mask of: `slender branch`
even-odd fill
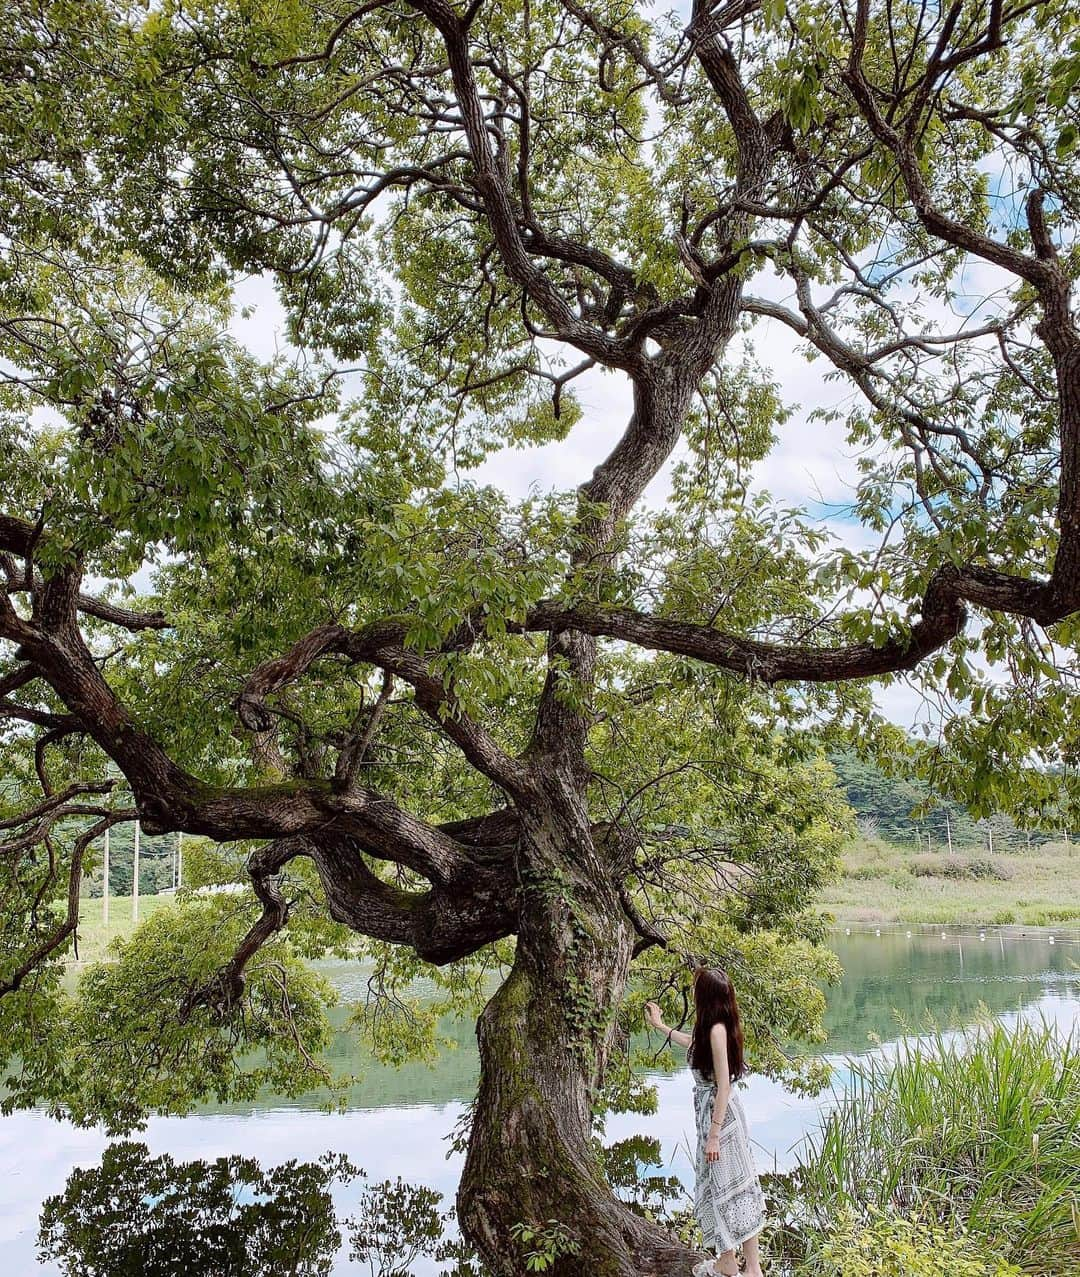
[[[67,910],[64,920],[0,983],[0,998],[17,991],[30,974],[39,967],[75,933],[78,923],[83,859],[88,846],[115,824],[136,819],[137,813],[133,810],[118,811],[107,814],[77,838],[74,843],[68,877]]]
[[[290,908],[274,878],[291,859],[307,853],[307,845],[303,839],[281,839],[254,852],[247,863],[254,893],[262,905],[262,913],[245,934],[232,957],[209,981],[190,992],[179,1012],[181,1021],[186,1020],[197,1006],[208,1006],[224,1015],[241,1001],[245,989],[244,970],[251,958],[276,934],[286,927]]]
[[[265,703],[268,695],[304,675],[316,660],[330,653],[340,653],[353,661],[373,664],[413,686],[416,704],[462,752],[472,765],[511,795],[522,795],[528,784],[527,767],[504,752],[490,736],[463,711],[453,691],[431,672],[427,659],[404,646],[408,627],[398,622],[378,622],[358,630],[351,630],[335,624],[318,627],[300,640],[283,656],[265,663],[251,674],[237,702],[237,712],[245,726],[253,730],[265,730],[269,724]]]
[[[58,793],[51,795],[14,817],[0,820],[0,830],[15,828],[49,815],[60,816],[71,814],[71,809],[67,806],[74,797],[91,794],[108,794],[113,790],[115,782],[111,780],[96,782],[74,782]]]
[[[410,0],[411,6],[426,17],[437,30],[444,43],[461,120],[470,151],[476,183],[503,267],[554,327],[556,335],[604,365],[636,374],[645,366],[645,357],[636,345],[613,337],[578,317],[550,277],[531,258],[522,234],[503,168],[491,147],[482,101],[469,48],[468,27],[446,0]]]

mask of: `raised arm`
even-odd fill
[[[663,1021],[659,1006],[654,1002],[646,1002],[644,1013],[646,1020],[650,1027],[664,1033],[669,1041],[673,1041],[682,1046],[689,1046],[692,1040],[691,1034],[667,1026]]]

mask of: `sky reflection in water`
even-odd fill
[[[846,971],[844,983],[830,994],[828,1055],[837,1062],[836,1087],[845,1085],[844,1056],[871,1049],[890,1051],[905,1025],[917,1031],[929,1014],[941,1024],[970,1022],[983,1004],[996,1016],[1044,1015],[1067,1033],[1080,1023],[1080,934],[1058,932],[1052,947],[1045,933],[1029,936],[969,933],[917,931],[910,939],[903,929],[876,936],[871,930],[833,939]],[[364,1082],[352,1092],[349,1111],[331,1115],[295,1102],[268,1102],[245,1110],[207,1109],[186,1118],[155,1118],[137,1138],[155,1154],[168,1152],[179,1162],[240,1154],[270,1168],[288,1159],[316,1162],[327,1150],[343,1154],[367,1172],[369,1182],[398,1178],[439,1190],[450,1205],[460,1171],[461,1157],[447,1154],[445,1138],[458,1121],[474,1085],[476,1064],[471,1025],[460,1025],[454,1034],[461,1044],[432,1070],[422,1065],[396,1072],[363,1063]],[[108,1141],[99,1131],[78,1130],[34,1112],[0,1119],[0,1271],[8,1277],[43,1277],[61,1270],[37,1260],[37,1223],[44,1198],[62,1191],[72,1168],[97,1166]],[[762,1170],[789,1167],[830,1096],[807,1099],[789,1095],[769,1079],[754,1078],[742,1093]],[[692,1120],[686,1073],[658,1076],[659,1104],[656,1115],[612,1115],[604,1135],[608,1143],[637,1133],[658,1137],[669,1172],[689,1178]],[[336,1183],[330,1190],[340,1216],[354,1214],[360,1186]],[[334,1267],[335,1277],[349,1277],[368,1272],[367,1266],[347,1259],[344,1247]],[[347,986],[355,973],[344,965],[334,973]],[[343,1038],[337,1046],[343,1064],[350,1048]],[[436,1271],[418,1263],[417,1275]]]

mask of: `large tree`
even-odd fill
[[[260,913],[246,922],[219,903],[185,931],[162,921],[90,988],[80,1022],[86,1050],[157,1079],[142,1103],[178,1103],[204,1070],[223,1080],[229,1044],[312,1043],[284,990],[281,929],[303,922],[309,948],[336,942],[319,911],[371,942],[388,980],[422,962],[449,966],[477,991],[492,965],[504,976],[478,1019],[482,1073],[459,1198],[461,1224],[496,1272],[516,1270],[515,1223],[562,1220],[573,1235],[557,1261],[560,1273],[682,1273],[689,1253],[610,1196],[591,1139],[593,1105],[612,1065],[627,976],[667,947],[745,960],[759,1065],[789,1067],[769,1032],[812,1028],[809,998],[791,991],[813,973],[813,927],[801,915],[840,824],[810,753],[827,730],[879,736],[867,682],[909,673],[948,719],[923,762],[943,791],[1030,817],[1069,802],[1078,734],[1067,669],[1080,607],[1080,338],[1073,317],[1077,20],[1064,3],[706,2],[669,16],[626,0],[169,0],[147,6],[19,0],[3,17],[0,327],[4,376],[0,707],[15,798],[37,797],[4,821],[5,931],[0,1024],[25,1058],[24,1097],[88,1085],[32,999],[58,999],[54,960],[75,930],[82,859],[107,824],[139,814],[149,831],[180,830],[246,849]],[[751,470],[783,437],[789,415],[757,337],[784,329],[850,394],[839,417],[861,455],[852,511],[878,540],[868,553],[830,545],[816,522],[753,493]],[[573,383],[608,372],[631,392],[625,429],[573,492],[514,503],[459,476],[501,446],[562,440],[580,419]],[[293,352],[262,364],[230,332],[232,287],[246,274],[275,282]],[[160,1041],[110,1042],[125,976],[161,1005]],[[665,508],[640,509],[646,489],[674,458]],[[107,802],[106,759],[124,776],[131,798]],[[66,913],[51,912],[58,880],[69,883]]]

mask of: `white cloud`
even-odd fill
[[[285,314],[276,294],[275,286],[271,276],[266,274],[242,278],[234,287],[234,299],[236,308],[230,328],[236,339],[259,359],[267,361],[291,349],[286,336]],[[245,311],[251,312],[246,315],[240,312]]]

